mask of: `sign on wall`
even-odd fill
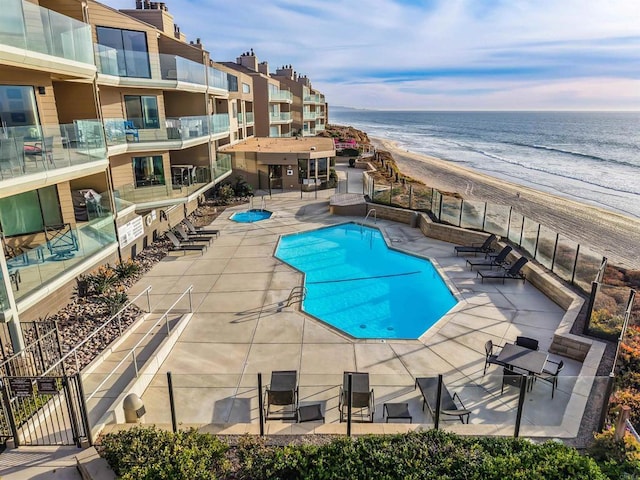
[[[118,227],[118,235],[120,247],[121,249],[124,248],[131,243],[144,234],[144,225],[143,220],[141,216],[136,216],[135,218],[123,225]]]

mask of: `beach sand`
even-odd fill
[[[372,140],[376,148],[389,151],[403,173],[442,191],[459,193],[464,199],[485,201],[497,204],[513,206],[515,211],[589,248],[592,252],[606,256],[611,264],[633,269],[640,269],[640,219],[628,217],[569,199],[505,181],[440,159],[407,151],[398,147],[396,143],[388,139],[374,138]]]

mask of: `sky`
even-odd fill
[[[233,61],[244,52],[253,49],[260,62],[267,61],[272,72],[284,65],[292,65],[295,71],[310,78],[313,87],[324,93],[330,105],[372,109],[435,110],[640,110],[640,0],[230,0],[164,0],[170,12],[188,40],[200,39],[215,61]],[[135,9],[135,0],[101,0],[116,9]]]

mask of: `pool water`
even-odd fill
[[[379,230],[350,223],[281,237],[276,252],[276,257],[305,273],[305,283],[307,294],[302,306],[304,311],[357,338],[384,338],[415,339],[423,334],[454,306],[457,302],[436,270],[428,260],[396,251],[388,248]]]
[[[271,217],[272,212],[265,210],[257,209],[247,210],[248,211],[238,212],[234,213],[230,218],[232,220],[236,222],[243,223],[252,223],[267,219]]]

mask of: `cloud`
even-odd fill
[[[272,70],[283,64],[292,64],[296,71],[309,77],[331,104],[373,108],[447,108],[530,109],[640,109],[640,35],[636,24],[640,14],[640,2],[633,0],[586,1],[582,0],[482,0],[371,0],[367,2],[352,0],[276,0],[265,2],[214,0],[168,0],[167,5],[181,29],[191,39],[200,37],[215,60],[231,61],[252,47],[261,61],[267,60]],[[131,8],[133,0],[105,0],[113,8]]]

